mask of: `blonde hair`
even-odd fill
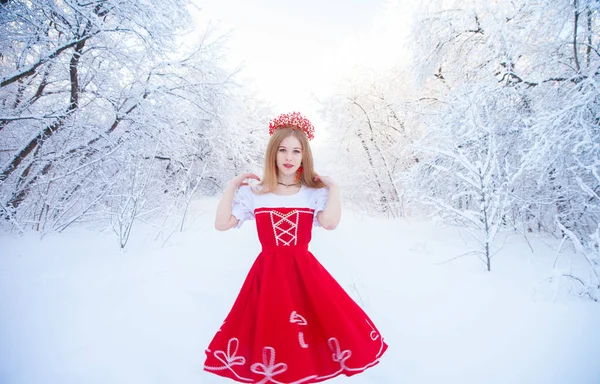
[[[308,139],[305,133],[293,127],[283,127],[275,130],[269,140],[265,154],[264,171],[263,177],[259,185],[263,188],[258,188],[258,193],[264,193],[273,192],[277,186],[277,182],[278,170],[276,161],[278,151],[282,141],[289,136],[294,136],[299,140],[302,148],[302,170],[300,181],[302,185],[314,188],[324,188],[325,184],[320,181],[314,181],[316,174],[314,170],[314,165],[312,153]]]

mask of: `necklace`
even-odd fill
[[[291,187],[297,185],[301,184],[298,182],[290,184],[286,184],[284,183],[278,182],[279,185],[282,185],[287,187]]]

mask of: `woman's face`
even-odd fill
[[[295,136],[289,136],[282,140],[278,149],[276,161],[278,170],[280,175],[294,175],[300,166],[302,161],[302,149],[300,141]]]

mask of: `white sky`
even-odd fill
[[[232,66],[244,64],[241,78],[259,91],[261,96],[273,105],[276,113],[298,110],[314,122],[318,133],[316,107],[311,100],[311,94],[323,95],[331,90],[336,80],[346,73],[355,65],[375,67],[385,64],[398,57],[401,51],[389,49],[390,28],[394,29],[395,40],[405,31],[406,23],[390,22],[383,12],[385,5],[391,0],[305,0],[301,1],[261,0],[246,1],[238,0],[197,0],[201,10],[198,20],[201,24],[207,20],[218,21],[221,31],[230,31],[229,56]]]

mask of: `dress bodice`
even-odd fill
[[[259,239],[263,248],[282,247],[307,247],[311,239],[313,225],[318,227],[317,213],[325,209],[328,196],[328,189],[324,188],[318,189],[302,186],[298,193],[290,195],[278,195],[270,193],[257,193],[247,186],[239,188],[234,199],[232,207],[232,215],[239,219],[237,227],[241,227],[242,223],[249,220],[255,220]]]
[[[259,208],[254,211],[259,240],[263,248],[284,247],[307,247],[311,239],[313,223],[314,223],[314,209],[308,208],[279,207],[275,208]]]

